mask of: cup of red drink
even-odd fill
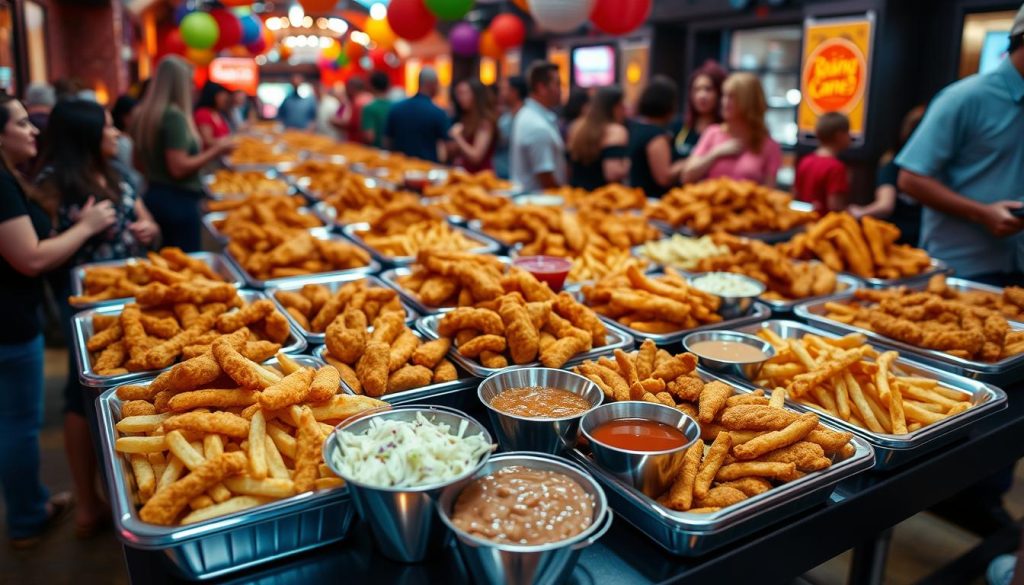
[[[568,274],[572,266],[572,261],[566,258],[544,255],[536,255],[534,256],[522,256],[515,259],[513,265],[527,271],[541,282],[545,283],[555,292],[559,292],[563,287]]]

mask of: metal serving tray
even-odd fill
[[[226,244],[230,238],[221,232],[216,224],[226,219],[229,214],[227,211],[219,211],[203,214],[202,222],[209,234],[218,242],[222,244]],[[311,209],[304,207],[300,207],[297,212],[304,215],[312,215],[322,222],[324,225],[308,229],[315,230],[324,230],[329,224],[322,219],[319,215],[314,213]]]
[[[120,417],[121,403],[113,387],[99,397],[96,407],[99,421],[102,460],[114,515],[115,531],[121,541],[128,547],[162,552],[171,569],[181,577],[192,580],[211,579],[290,556],[343,539],[354,524],[354,509],[347,488],[305,493],[232,514],[187,526],[161,526],[144,522],[139,518],[132,494],[133,473],[125,457],[119,457],[114,449],[117,435],[114,425]],[[315,367],[319,365],[313,358],[299,356],[294,358],[304,365]]]
[[[612,353],[615,349],[632,350],[634,346],[634,338],[629,334],[614,326],[607,326],[607,344],[579,354],[570,359],[562,368],[567,368],[583,361]],[[502,371],[506,368],[486,368],[474,359],[467,358],[461,355],[453,344],[449,352],[449,359],[473,375],[481,378],[485,378]],[[444,315],[435,314],[422,317],[416,321],[416,328],[430,339],[436,339],[440,337],[437,330],[439,321]],[[538,360],[527,364],[510,364],[507,368],[543,367]]]
[[[226,282],[233,284],[237,287],[241,287],[244,283],[244,277],[236,269],[223,255],[209,252],[194,252],[187,255],[191,257],[201,260],[209,266]],[[86,272],[91,268],[124,266],[133,261],[148,262],[146,258],[135,258],[98,262],[85,264],[75,267],[72,273],[71,290],[73,296],[81,296],[84,292],[84,280]],[[85,309],[113,305],[122,305],[130,301],[132,297],[124,297],[92,303],[74,303],[70,306],[76,309]]]
[[[286,195],[293,195],[297,193],[297,189],[289,182],[285,176],[273,167],[263,166],[248,166],[244,167],[237,167],[229,169],[237,172],[262,171],[267,179],[278,179],[284,182],[289,186]],[[229,193],[215,192],[210,188],[214,181],[214,174],[205,174],[201,180],[204,188],[212,200],[219,200],[245,198],[249,197],[251,193]]]
[[[370,226],[366,223],[354,223],[343,226],[341,230],[344,235],[371,254],[381,264],[397,266],[404,266],[412,263],[416,260],[416,256],[390,256],[383,254],[365,242],[357,232],[368,230]],[[468,238],[479,243],[479,247],[466,251],[477,254],[495,254],[499,252],[500,246],[496,241],[473,231],[453,224],[449,224],[453,230],[460,232]]]
[[[920,274],[906,277],[892,279],[872,278],[864,278],[848,273],[844,273],[863,282],[869,288],[888,288],[893,286],[923,284],[933,276],[940,274],[952,274],[953,270],[944,261],[931,257],[930,262],[929,269]]]
[[[674,511],[660,504],[602,469],[579,447],[568,452],[567,457],[584,466],[604,487],[610,504],[615,512],[667,551],[676,555],[690,557],[703,555],[828,500],[837,483],[872,468],[874,460],[872,447],[861,437],[855,436],[850,440],[856,451],[850,457],[836,461],[826,469],[810,473],[799,479],[774,487],[768,491],[713,513],[701,514]],[[698,369],[703,380],[715,380],[719,378]],[[736,393],[742,394],[751,391],[734,386]]]
[[[125,303],[96,308],[78,313],[72,319],[75,355],[81,384],[89,388],[107,388],[121,385],[157,375],[161,370],[142,371],[113,376],[99,375],[92,370],[92,362],[85,342],[93,335],[93,317],[97,315],[120,315],[124,308]],[[302,337],[298,335],[294,327],[290,327],[289,336],[282,345],[281,351],[291,354],[303,351],[306,347],[306,343]],[[262,292],[242,289],[237,293],[247,304],[267,297]]]
[[[305,280],[314,277],[320,277],[337,276],[349,274],[376,274],[382,267],[372,258],[367,266],[345,270],[308,274],[264,280],[260,280],[254,277],[245,270],[237,259],[233,257],[229,250],[225,250],[225,257],[243,277],[247,285],[252,288],[261,289],[279,287],[288,283]],[[316,238],[324,240],[341,241],[351,244],[350,240],[341,236],[331,233],[328,228],[315,228],[308,231]]]
[[[313,277],[301,280],[295,280],[270,287],[266,289],[265,293],[288,319],[293,329],[299,332],[310,345],[322,345],[325,341],[326,334],[309,331],[303,328],[287,311],[285,306],[278,301],[274,293],[278,291],[297,291],[309,284],[317,284],[326,286],[333,295],[344,285],[351,282],[365,279],[370,287],[392,289],[376,276],[365,274],[354,273],[341,275]],[[406,315],[406,323],[413,323],[419,315],[403,301],[402,305]]]
[[[392,404],[419,403],[425,403],[438,404],[438,398],[447,396],[471,388],[476,388],[480,380],[468,374],[461,367],[455,365],[460,378],[454,381],[432,384],[400,392],[385,394],[377,398]],[[319,346],[313,350],[313,356],[325,363],[330,363],[326,360],[327,346]],[[353,395],[358,394],[342,380],[342,391]],[[429,338],[421,333],[414,331],[422,340],[429,340]]]
[[[762,297],[758,297],[757,302],[768,306],[776,316],[792,314],[797,306],[801,304],[823,298],[830,295],[822,295],[790,300],[766,299]],[[841,273],[836,276],[836,292],[831,294],[845,293],[849,293],[860,287],[860,281],[852,276]]]
[[[796,317],[811,324],[827,331],[843,334],[850,333],[861,333],[872,342],[880,346],[897,350],[929,366],[972,379],[998,384],[1018,382],[1024,374],[1024,353],[995,362],[983,362],[956,357],[945,352],[921,348],[891,338],[869,330],[835,321],[825,317],[825,305],[829,302],[844,302],[853,298],[853,292],[832,296],[798,305],[795,310]],[[1008,321],[1012,330],[1024,330],[1024,324]]]
[[[420,315],[428,315],[448,311],[455,307],[440,307],[427,305],[421,302],[417,296],[400,285],[396,278],[411,275],[412,269],[406,266],[387,269],[380,274],[380,278],[384,283],[398,291],[400,295],[407,305],[412,306]],[[507,257],[501,256],[497,256],[498,260],[507,265],[511,265],[511,260]]]
[[[601,315],[597,315],[607,324],[624,331],[641,342],[647,339],[651,339],[659,346],[665,346],[680,342],[687,335],[695,331],[714,329],[733,329],[740,326],[758,322],[768,319],[773,313],[768,307],[755,302],[751,306],[750,312],[746,315],[737,318],[704,325],[693,328],[663,334],[642,332],[622,324],[611,318]]]
[[[984,417],[1005,408],[1007,399],[1005,392],[997,387],[916,363],[912,360],[901,357],[894,362],[894,367],[904,374],[937,380],[944,386],[971,397],[972,407],[966,411],[904,435],[876,433],[845,421],[822,410],[787,400],[787,404],[794,409],[806,412],[814,412],[834,426],[846,430],[864,438],[871,443],[876,451],[876,469],[891,469],[945,445],[967,434],[970,430],[970,425]],[[742,332],[754,334],[765,329],[772,331],[784,339],[798,339],[808,334],[831,338],[837,335],[798,322],[785,320],[772,320],[737,329]],[[731,382],[751,389],[755,387],[752,381],[729,376]],[[765,388],[766,393],[770,394],[771,388]]]

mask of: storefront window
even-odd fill
[[[0,89],[13,94],[15,87],[15,80],[14,40],[12,10],[10,4],[4,1],[0,0]]]
[[[25,5],[25,17],[29,82],[45,82],[49,81],[46,36],[46,12],[37,2],[27,1]]]

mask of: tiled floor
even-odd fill
[[[70,520],[34,550],[14,553],[7,545],[0,546],[0,585],[122,584],[128,581],[113,534],[109,531],[89,540],[76,540]],[[972,547],[978,541],[975,537],[928,514],[920,514],[897,526],[887,572],[886,585],[910,585],[937,567]],[[46,357],[46,420],[42,437],[43,479],[54,490],[70,489],[70,479],[63,451],[61,416],[62,390],[66,368],[65,353],[59,350],[48,350]],[[805,580],[816,585],[836,585],[844,583],[849,560],[849,552],[822,565],[805,576]],[[1010,510],[1017,518],[1024,514],[1024,477],[1019,477],[1007,501]],[[976,585],[982,585],[984,580],[977,580]],[[4,505],[0,499],[0,513]]]

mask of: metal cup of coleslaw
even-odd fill
[[[370,528],[379,549],[386,557],[402,562],[411,563],[423,561],[433,552],[438,551],[448,541],[449,531],[437,514],[435,502],[445,488],[453,486],[464,486],[489,459],[491,449],[487,450],[455,476],[421,485],[391,487],[367,481],[367,478],[343,468],[342,461],[348,448],[341,439],[341,432],[362,435],[382,421],[415,421],[420,414],[433,424],[448,424],[450,434],[459,435],[460,425],[465,425],[461,436],[481,435],[488,446],[493,443],[491,436],[483,425],[461,411],[441,406],[414,406],[403,406],[355,417],[339,424],[324,445],[324,460],[334,473],[346,481],[357,511]]]
[[[721,302],[718,312],[725,320],[737,318],[747,314],[752,306],[755,299],[766,291],[766,286],[758,280],[742,274],[727,272],[709,272],[692,276],[689,280],[690,286],[702,291],[719,297]]]

